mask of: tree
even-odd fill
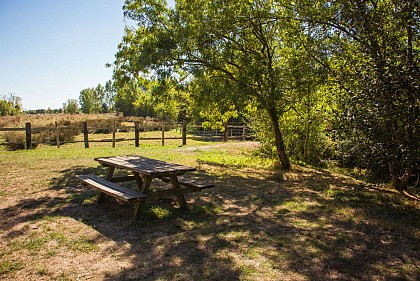
[[[104,91],[104,100],[102,105],[104,114],[105,113],[114,111],[115,96],[116,92],[115,88],[113,84],[112,80],[108,80],[105,84]]]
[[[290,22],[284,19],[290,18],[290,10],[286,10],[280,1],[238,1],[234,0],[218,1],[177,1],[175,10],[167,8],[165,1],[159,0],[136,1],[131,0],[124,5],[125,16],[138,23],[138,28],[126,28],[124,37],[116,56],[114,76],[116,80],[122,81],[133,78],[140,72],[148,73],[162,79],[179,70],[189,74],[199,81],[208,81],[218,87],[223,86],[226,90],[220,91],[209,90],[202,93],[210,93],[213,98],[213,102],[220,106],[227,100],[232,104],[252,104],[267,114],[271,124],[277,155],[284,169],[290,168],[290,162],[285,149],[284,140],[279,120],[290,106],[286,91],[291,86],[285,78],[287,71],[286,67],[292,42],[287,41]],[[283,20],[277,19],[283,16]]]
[[[367,168],[375,179],[383,180],[390,174],[394,188],[405,189],[412,169],[420,167],[420,117],[420,45],[419,2],[406,0],[399,1],[385,0],[374,1],[358,0],[340,0],[338,1],[312,1],[312,5],[302,5],[298,7],[303,20],[317,27],[317,36],[329,39],[332,65],[330,69],[335,75],[345,93],[342,97],[342,111],[345,115],[342,135],[349,141],[351,150],[360,152],[356,158],[356,165]]]
[[[95,93],[94,108],[95,113],[106,113],[108,109],[107,108],[107,103],[105,93],[105,87],[100,84],[98,84],[94,90]]]
[[[98,85],[96,88],[89,88],[83,89],[80,93],[79,97],[79,101],[81,106],[81,111],[84,113],[88,114],[101,113],[101,103],[100,96],[102,95],[103,91],[103,87],[102,87]]]
[[[10,94],[0,96],[0,115],[2,116],[13,115],[17,115],[21,113],[22,109],[21,98],[11,93],[8,93]]]
[[[136,111],[140,107],[134,103],[140,98],[142,91],[139,85],[136,80],[131,80],[126,83],[116,86],[116,94],[114,99],[115,101],[115,109],[117,112],[121,112],[126,116],[137,116]]]
[[[76,99],[67,99],[69,100],[65,103],[63,103],[63,112],[67,114],[74,114],[79,113],[80,110],[78,102]]]

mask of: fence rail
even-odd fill
[[[101,127],[93,126],[89,126],[88,122],[83,122],[81,126],[72,125],[66,126],[59,126],[56,121],[55,126],[47,126],[33,127],[30,122],[26,123],[24,128],[0,128],[0,132],[25,132],[25,142],[0,142],[0,145],[20,145],[24,144],[25,149],[29,149],[39,144],[57,145],[57,147],[66,143],[84,143],[84,148],[89,148],[89,143],[102,142],[111,142],[114,148],[116,142],[125,141],[134,141],[134,146],[139,147],[140,141],[155,140],[161,140],[163,145],[165,145],[165,140],[182,140],[182,145],[187,145],[187,139],[210,139],[227,141],[230,139],[240,139],[244,140],[253,139],[252,131],[245,125],[230,125],[225,122],[223,130],[217,129],[211,129],[205,128],[200,125],[188,125],[186,121],[180,124],[172,124],[160,123],[160,126],[153,125],[153,126],[142,124],[138,121],[134,121],[133,126],[119,125],[114,122],[112,126],[105,126]],[[38,142],[33,140],[33,135],[41,132],[55,132],[55,141],[42,141]],[[77,131],[76,135],[83,133],[83,140],[70,140],[60,141],[60,136],[67,130]],[[112,134],[112,138],[99,139],[90,139],[88,135],[100,131],[107,132]],[[141,133],[152,129],[161,131],[161,137],[141,137]],[[134,131],[134,135],[131,139],[126,137],[122,138],[117,138],[117,132],[130,132]],[[174,130],[180,130],[181,137],[165,136],[165,131]]]

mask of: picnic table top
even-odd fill
[[[153,159],[136,155],[128,155],[122,156],[101,157],[93,159],[105,166],[111,166],[122,169],[130,170],[137,173],[144,175],[155,176],[163,176],[172,174],[179,175],[183,174],[190,171],[195,171],[195,168],[178,164],[165,162],[160,160]]]

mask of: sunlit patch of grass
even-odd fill
[[[13,272],[18,271],[24,268],[24,267],[23,263],[19,262],[9,261],[1,261],[0,264],[0,276],[8,274]]]
[[[36,269],[36,271],[37,275],[41,276],[45,276],[49,274],[48,269],[44,267],[40,267]]]
[[[67,240],[66,236],[62,233],[53,231],[54,232],[49,232],[47,235],[50,241],[52,240],[56,241],[61,244],[65,243]]]
[[[217,235],[221,237],[220,238],[225,240],[229,242],[238,242],[249,239],[251,237],[251,233],[249,231],[245,231],[240,230],[236,231],[231,231],[223,232]]]
[[[44,256],[47,258],[56,256],[58,253],[58,251],[56,250],[49,250]]]
[[[248,258],[252,259],[256,259],[260,257],[261,253],[260,252],[260,248],[252,245],[250,245],[246,250],[243,255]]]
[[[324,225],[322,225],[318,222],[311,221],[304,219],[300,219],[294,218],[296,219],[289,220],[289,222],[293,227],[307,229],[313,229],[322,227]]]
[[[17,240],[13,241],[10,245],[14,252],[15,251],[26,250],[36,253],[40,250],[44,248],[44,247],[48,241],[49,240],[45,237],[39,237],[35,234],[31,234],[30,236],[23,241],[19,241]]]
[[[312,205],[307,202],[303,201],[299,198],[296,198],[292,201],[286,201],[281,203],[278,207],[279,211],[286,209],[287,211],[295,213],[308,211],[308,208]]]
[[[218,205],[213,203],[214,204],[198,205],[193,206],[192,213],[196,213],[201,214],[205,213],[210,214],[219,214],[223,212],[224,211],[222,207],[223,206]]]
[[[416,263],[412,261],[409,263],[402,262],[401,260],[396,260],[389,263],[377,262],[372,265],[373,268],[382,276],[394,276],[397,280],[399,276],[405,276],[404,280],[418,280],[418,277],[420,273],[420,269],[414,264]]]
[[[358,223],[359,221],[359,219],[357,215],[356,214],[355,209],[349,207],[341,206],[337,206],[334,213],[336,214],[334,215],[342,221],[345,221],[354,223]]]
[[[171,213],[168,209],[158,206],[152,206],[150,209],[150,213],[155,217],[160,219],[164,218],[168,218],[171,214]]]
[[[197,152],[197,162],[200,163],[214,164],[215,165],[239,169],[248,168],[257,168],[257,169],[270,167],[274,161],[261,158],[252,154],[253,149],[247,148],[240,149],[236,147],[236,152],[230,151],[233,149],[228,146],[218,146]]]
[[[252,281],[257,280],[254,278],[257,278],[259,273],[254,266],[243,264],[242,263],[239,267],[241,274],[238,280],[249,281],[247,280]]]
[[[84,205],[87,204],[91,204],[95,202],[96,200],[96,194],[88,193],[84,193],[80,194],[73,194],[65,201],[68,203],[80,203]]]
[[[86,253],[94,252],[99,250],[99,248],[94,241],[91,240],[84,237],[80,237],[80,238],[68,240],[66,244],[71,250]]]

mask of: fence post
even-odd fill
[[[186,139],[187,125],[187,121],[185,120],[183,120],[182,127],[182,145],[186,145]]]
[[[57,148],[61,148],[60,147],[59,131],[58,123],[56,120],[55,122],[56,136],[56,140]]]
[[[26,148],[27,150],[32,148],[32,144],[31,129],[31,124],[32,123],[28,122],[25,124],[26,134]]]
[[[224,142],[227,142],[228,140],[228,126],[226,121],[224,124],[224,130],[225,128],[224,133]]]
[[[112,147],[115,148],[116,136],[116,123],[114,120],[112,128]]]
[[[162,122],[162,128],[161,126],[162,134],[162,146],[164,146],[165,142],[165,132],[164,134],[165,128],[165,124],[166,123]]]
[[[135,127],[135,147],[139,147],[139,121],[134,121]]]
[[[84,123],[83,121],[83,126],[84,142],[85,148],[89,148],[88,133],[88,129],[86,120]]]
[[[246,139],[246,126],[244,123],[243,126],[242,130],[243,132],[242,131],[243,135],[243,141],[247,140]]]

